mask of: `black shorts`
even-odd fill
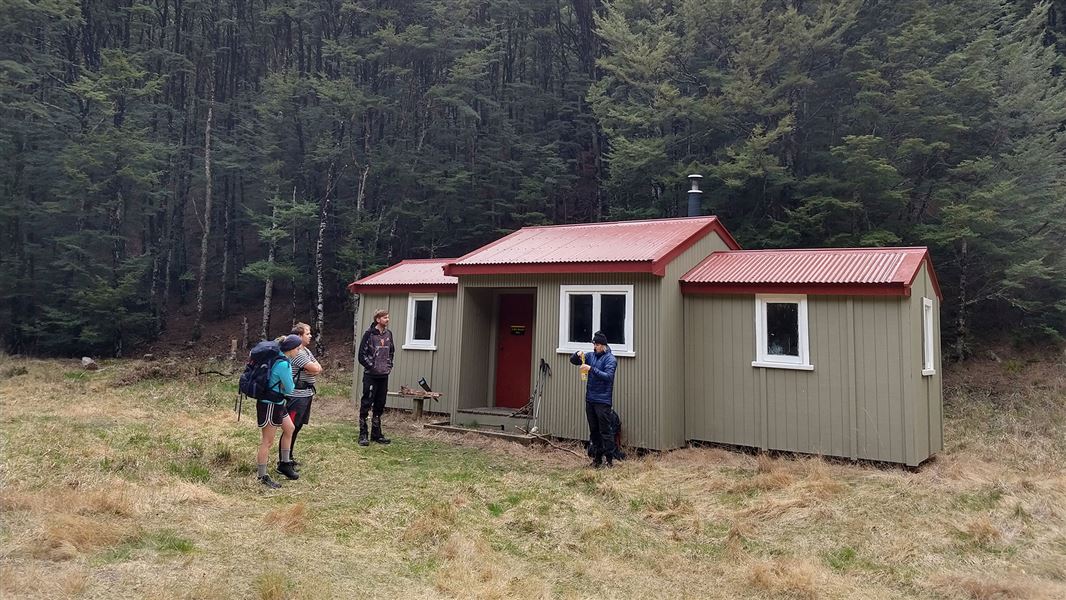
[[[278,404],[262,401],[257,401],[257,407],[258,427],[263,428],[268,425],[281,426],[284,419],[287,414],[285,402]]]
[[[306,425],[309,421],[310,408],[312,396],[300,397],[288,398],[286,408],[290,417],[295,425]]]

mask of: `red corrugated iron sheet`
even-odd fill
[[[451,258],[443,259],[408,259],[347,285],[351,293],[429,292],[456,293],[458,281],[456,277],[444,275],[443,266],[455,260]]]
[[[526,227],[461,257],[445,268],[445,272],[452,275],[479,274],[609,272],[647,272],[663,276],[666,264],[705,235],[716,232],[730,248],[740,248],[715,216],[555,226]]]
[[[911,285],[923,262],[927,262],[930,275],[939,298],[940,291],[926,247],[908,248],[808,249],[715,252],[681,278],[682,290],[692,293],[793,293],[859,295],[909,295]]]

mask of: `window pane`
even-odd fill
[[[601,314],[600,329],[605,333],[609,344],[625,344],[625,330],[626,296],[622,294],[602,294],[601,299]]]
[[[781,303],[767,302],[766,307],[767,341],[767,353],[771,355],[778,355],[799,356],[799,350],[798,303]]]
[[[432,310],[433,304],[432,300],[415,300],[415,307],[414,334],[414,339],[418,340],[429,341],[431,337],[432,325]]]
[[[590,342],[593,334],[592,325],[592,319],[593,299],[591,294],[569,294],[570,307],[569,322],[569,342],[587,343]]]

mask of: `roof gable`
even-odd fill
[[[445,274],[454,275],[532,273],[630,272],[643,272],[663,276],[667,264],[706,235],[717,234],[729,248],[740,247],[716,217],[700,217],[533,227],[523,228],[461,257],[445,267]]]
[[[892,295],[909,296],[911,287],[923,263],[927,264],[929,275],[938,298],[943,297],[926,247],[910,247],[906,248],[846,248],[733,251],[712,253],[680,279],[683,292],[715,294],[732,293],[794,293],[848,295]]]
[[[456,259],[446,258],[443,259],[408,259],[349,284],[347,289],[352,293],[434,292],[445,293],[456,293],[459,282],[456,277],[444,275],[443,266]]]

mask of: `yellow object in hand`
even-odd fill
[[[587,370],[582,369],[580,373],[580,377],[581,381],[587,381],[588,377]],[[585,359],[585,355],[583,352],[580,353],[581,363],[583,367],[586,364]]]

